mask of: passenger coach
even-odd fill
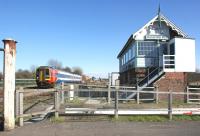
[[[39,66],[41,67],[37,68],[36,73],[36,82],[38,87],[54,87],[56,83],[62,83],[60,82],[71,83],[81,83],[82,79],[82,76],[75,74],[70,73],[55,69],[55,68],[47,66]]]

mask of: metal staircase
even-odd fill
[[[164,72],[162,68],[156,68],[144,78],[138,82],[138,86],[139,88],[143,88],[149,86],[150,85],[162,75],[164,74]]]
[[[137,88],[140,92],[143,88],[147,87],[157,80],[160,76],[164,74],[164,73],[163,69],[158,67],[159,68],[156,68],[144,78],[138,82],[137,87]],[[126,99],[130,99],[136,96],[137,93],[135,92],[133,93],[131,93],[128,97],[127,95]]]

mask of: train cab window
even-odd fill
[[[50,76],[49,69],[44,70],[47,71],[45,73],[46,77],[49,77]]]

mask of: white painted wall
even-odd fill
[[[186,39],[180,38],[176,38],[174,39],[175,43],[175,72],[195,72],[195,67],[196,69],[195,62],[195,40],[193,39]]]
[[[159,25],[158,22],[154,22],[154,25],[151,25],[143,29],[139,32],[140,33],[136,35],[135,40],[143,40],[147,39],[144,37],[147,35],[156,35],[154,36],[158,35],[161,35],[168,38],[169,39],[170,37],[169,32],[169,28],[163,21],[162,24],[162,28],[161,32],[159,29]]]
[[[117,73],[113,72],[112,74],[111,72],[111,86],[115,86],[116,85],[115,82],[118,78],[119,77],[119,73]]]
[[[147,58],[143,57],[145,58],[140,57],[142,58],[136,58],[136,63],[135,67],[151,67],[156,66],[154,63],[153,58]]]
[[[136,61],[136,67],[145,67],[145,58],[137,58]]]

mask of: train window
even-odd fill
[[[47,76],[45,77],[49,77],[49,69],[46,69],[45,75]]]

